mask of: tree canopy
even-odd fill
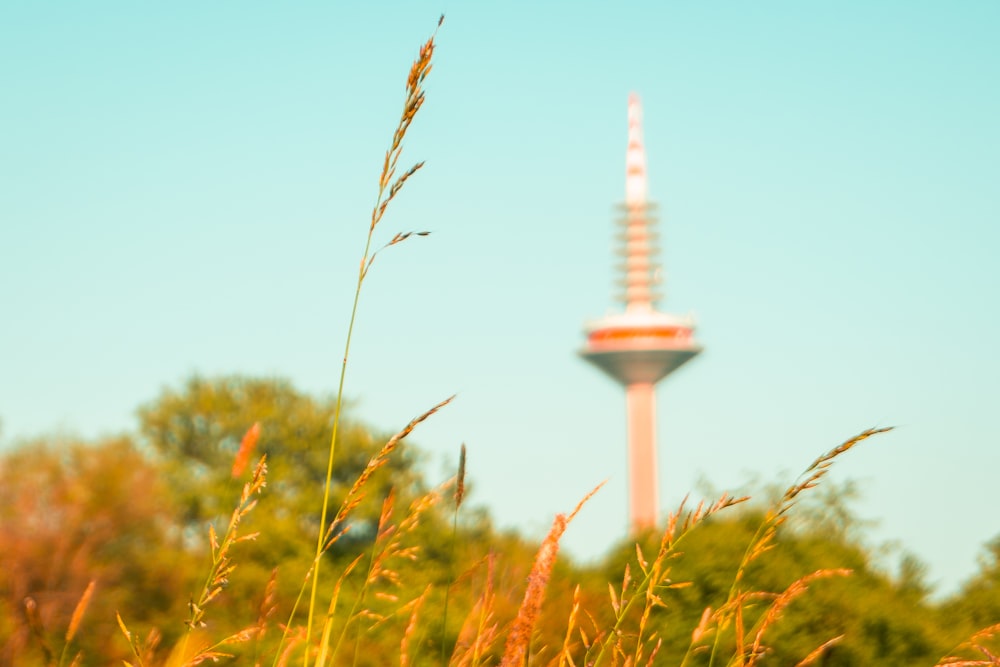
[[[333,400],[308,396],[282,380],[234,376],[192,379],[141,406],[136,433],[89,442],[59,436],[27,441],[0,459],[0,664],[54,665],[81,597],[91,596],[85,619],[71,646],[85,666],[129,658],[128,647],[117,627],[116,612],[142,637],[152,664],[166,664],[211,560],[209,526],[221,536],[251,471],[233,468],[241,449],[255,444],[255,457],[266,455],[270,471],[256,507],[246,515],[240,534],[259,534],[234,546],[235,569],[205,615],[206,633],[235,633],[267,617],[273,630],[251,650],[276,646],[280,626],[291,616],[309,567],[319,528],[318,502],[325,476]],[[456,515],[452,487],[429,485],[420,469],[420,449],[408,443],[376,470],[343,527],[349,529],[324,556],[334,564],[322,585],[342,587],[347,603],[330,612],[342,621],[344,654],[355,665],[381,665],[386,651],[397,651],[415,608],[432,620],[423,636],[411,638],[412,664],[441,664],[439,657],[465,642],[485,591],[497,591],[490,618],[501,626],[515,616],[538,546],[514,533],[496,531],[485,509],[466,506]],[[978,574],[948,600],[932,599],[920,562],[905,555],[894,574],[882,569],[863,540],[864,526],[850,510],[851,487],[833,485],[800,511],[800,521],[781,526],[771,548],[739,576],[760,595],[760,603],[745,606],[747,628],[760,620],[769,600],[813,572],[837,568],[838,575],[809,580],[809,591],[789,604],[767,639],[772,664],[795,664],[830,638],[844,636],[816,665],[931,665],[976,629],[1000,621],[1000,537],[987,545]],[[696,525],[669,563],[669,579],[654,591],[659,601],[647,620],[661,643],[657,660],[678,664],[707,611],[725,605],[740,563],[766,513],[762,506],[753,505],[714,514]],[[564,641],[570,610],[580,607],[581,638],[615,623],[615,603],[607,590],[643,569],[642,559],[656,553],[661,535],[651,532],[613,547],[600,562],[584,566],[563,557],[556,563],[534,629],[531,664],[544,664]],[[338,507],[391,435],[347,419],[336,444],[333,504]],[[699,649],[687,665],[707,664],[707,652]],[[734,643],[731,627],[720,641]],[[249,660],[250,647],[233,651]],[[499,656],[494,645],[483,656]]]

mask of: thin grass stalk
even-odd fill
[[[808,667],[814,664],[818,659],[824,655],[829,648],[838,643],[843,639],[845,635],[839,635],[828,640],[809,653],[804,659],[797,663],[795,667]]]
[[[258,614],[256,626],[254,653],[254,663],[255,667],[260,667],[261,661],[261,645],[268,628],[269,620],[273,616],[277,609],[276,594],[277,596],[277,579],[278,569],[274,568],[266,585],[260,605],[258,607]]]
[[[580,608],[581,600],[580,585],[578,584],[574,587],[573,601],[567,624],[567,628],[561,649],[558,656],[557,667],[576,667],[572,654],[571,648],[576,627],[576,623]]]
[[[198,651],[198,653],[182,663],[182,667],[191,667],[208,661],[217,662],[221,659],[234,657],[234,655],[223,651],[222,648],[235,643],[241,643],[246,642],[253,638],[257,630],[256,626],[250,626],[207,647]]]
[[[125,667],[145,667],[142,648],[139,638],[134,635],[127,627],[120,614],[116,612],[116,619],[123,635],[126,639],[129,645],[130,650],[137,662],[135,664],[124,661]]]
[[[686,667],[689,661],[694,654],[700,641],[711,631],[710,623],[713,617],[711,605],[704,610],[698,625],[692,632],[691,640],[679,666]]]
[[[411,67],[407,82],[407,98],[402,115],[393,136],[391,147],[387,152],[380,177],[378,193],[371,215],[371,220],[361,261],[350,315],[338,384],[319,527],[313,564],[305,643],[309,647],[315,610],[322,556],[326,539],[326,529],[332,484],[333,467],[336,449],[336,441],[340,424],[347,365],[362,286],[375,255],[371,251],[375,228],[384,215],[387,206],[403,186],[408,178],[422,166],[422,162],[408,171],[389,187],[390,182],[402,149],[402,141],[408,128],[422,105],[424,97],[421,85],[430,70],[437,28],[422,48],[418,58]],[[389,245],[405,240],[398,233]],[[303,666],[308,666],[308,650],[303,660]],[[438,22],[438,29],[444,20],[443,14]]]
[[[731,613],[740,596],[739,585],[750,563],[771,548],[779,527],[785,520],[787,512],[793,507],[802,493],[817,486],[821,479],[826,475],[835,459],[870,437],[893,429],[889,427],[868,429],[841,444],[819,457],[802,472],[796,482],[786,490],[776,506],[770,509],[750,540],[735,574],[726,602],[716,614],[721,627],[725,616]],[[714,639],[708,667],[714,667],[721,643],[722,633],[717,631]]]
[[[447,621],[451,587],[454,583],[455,576],[454,569],[457,534],[457,525],[460,507],[464,498],[465,488],[466,456],[466,446],[463,442],[461,447],[458,471],[454,496],[454,505],[452,532],[449,553],[450,582],[445,589],[445,597],[443,607],[441,630],[441,648],[440,655],[442,667],[447,666],[446,645]]]
[[[390,539],[397,526],[388,525],[393,507],[394,497],[391,493],[383,502],[383,507],[370,553],[367,571],[361,590],[355,598],[349,614],[342,630],[332,651],[328,651],[333,619],[333,609],[328,613],[324,626],[323,636],[321,640],[319,655],[315,663],[315,667],[325,667],[327,656],[332,660],[336,657],[349,629],[350,624],[355,618],[360,605],[364,602],[379,556],[379,548],[383,538]],[[357,640],[355,645],[354,662],[357,656]],[[357,637],[361,637],[359,629]]]
[[[697,523],[718,512],[746,501],[748,497],[735,498],[724,493],[716,502],[706,508],[701,504],[693,511],[684,514],[686,499],[682,501],[676,512],[672,513],[667,521],[667,526],[663,534],[658,554],[651,567],[643,567],[644,577],[637,585],[631,598],[619,607],[613,627],[601,638],[592,644],[591,651],[596,645],[599,651],[593,660],[585,660],[586,664],[596,666],[601,664],[606,654],[620,635],[621,629],[629,612],[639,598],[643,598],[638,593],[658,584],[670,569],[664,571],[662,565],[675,554],[677,548]],[[684,516],[684,520],[680,521],[680,516]]]
[[[657,607],[666,607],[666,605],[656,592],[654,586],[646,587],[645,594],[645,604],[641,615],[637,632],[633,663],[637,665],[641,664],[644,641],[643,637],[646,629],[653,609]],[[656,636],[655,631],[648,641],[652,641]],[[657,647],[661,644],[663,640],[659,640]],[[654,655],[658,648],[650,654]]]
[[[343,585],[346,579],[364,557],[363,553],[357,556],[344,570],[338,579],[330,599],[321,637],[320,644],[320,648],[317,655],[316,664],[319,665],[325,664],[328,655],[329,641],[332,631],[337,606],[338,606],[340,594]],[[308,655],[309,646],[305,652]]]
[[[527,661],[532,635],[551,574],[555,564],[561,538],[567,526],[579,512],[583,506],[606,482],[602,482],[584,497],[569,515],[560,514],[556,516],[551,529],[538,550],[529,578],[529,583],[506,643],[500,667],[519,667]]]
[[[221,544],[213,527],[209,524],[209,533],[212,563],[197,602],[192,600],[189,604],[190,616],[186,622],[187,628],[180,645],[180,656],[186,656],[191,633],[195,628],[204,626],[203,618],[206,606],[219,595],[227,584],[229,577],[236,567],[232,562],[229,554],[231,547],[237,543],[256,539],[258,533],[239,535],[239,527],[242,520],[258,504],[254,496],[260,494],[266,484],[267,467],[265,454],[259,460],[249,481],[244,484],[238,503],[231,516]]]
[[[735,655],[736,667],[743,667],[744,661],[744,621],[743,617],[744,607],[743,601],[746,597],[738,596],[735,611],[734,629],[736,641],[736,650]]]
[[[838,576],[850,576],[851,570],[846,569],[821,569],[796,580],[774,599],[767,611],[758,621],[753,629],[754,639],[749,652],[747,667],[754,667],[764,652],[763,638],[765,634],[778,620],[786,608],[796,599],[807,592],[809,586],[814,580]]]
[[[549,532],[538,551],[528,579],[529,583],[507,641],[500,667],[520,667],[527,662],[531,638],[558,551],[559,542],[567,526],[567,515],[557,515]]]
[[[336,529],[344,523],[352,510],[360,504],[364,487],[377,470],[382,467],[401,442],[420,424],[452,401],[456,397],[453,395],[413,419],[401,430],[392,436],[381,449],[370,460],[345,497],[336,516],[324,533],[324,546],[318,557],[314,557],[290,612],[279,643],[279,650],[288,637],[299,606],[314,574],[320,558],[335,542],[347,532],[350,526],[345,526],[339,533]],[[284,655],[280,650],[276,652],[271,667],[278,667],[279,655]],[[308,653],[310,644],[306,644]]]
[[[60,667],[65,664],[69,651],[69,647],[73,640],[78,630],[95,589],[96,585],[96,580],[91,580],[85,590],[74,609],[64,640],[64,645],[58,663]],[[73,662],[76,662],[79,657],[78,655]]]
[[[978,630],[968,639],[957,645],[936,663],[934,667],[966,667],[974,665],[995,665],[1000,664],[1000,660],[995,657],[983,646],[983,642],[1000,635],[1000,622]],[[974,660],[955,655],[959,652],[973,650],[984,654],[988,660]]]
[[[494,559],[491,559],[488,566],[489,570],[488,574],[487,591],[484,595],[483,602],[480,608],[479,618],[476,635],[473,641],[473,646],[471,662],[472,667],[478,667],[484,650],[491,643],[494,638],[487,625],[492,618],[492,607],[495,599],[492,588]]]
[[[380,562],[390,555],[390,550],[393,544],[393,537],[399,535],[398,525],[387,525],[391,518],[394,507],[394,495],[391,491],[384,502],[382,515],[380,519],[375,542],[373,546],[368,572],[361,591],[355,599],[354,606],[347,622],[349,624],[363,603],[370,587],[374,583]],[[355,627],[355,639],[352,660],[352,666],[357,664],[358,653],[362,631],[360,617]],[[388,541],[380,554],[378,550],[379,543],[383,536]],[[347,625],[345,625],[344,632],[341,638],[346,635]]]
[[[312,583],[310,593],[305,642],[308,648],[310,642],[317,594],[321,560],[325,538],[325,531],[332,481],[332,477],[335,454],[335,445],[340,423],[343,391],[346,374],[346,369],[364,274],[364,267],[371,247],[373,231],[373,227],[369,232],[353,300],[338,386],[325,481],[321,514],[314,561],[312,567]],[[308,665],[308,649],[304,656],[304,665]],[[383,196],[380,189],[379,200]]]
[[[368,569],[360,592],[356,597],[339,636],[333,649],[329,650],[330,635],[333,619],[333,607],[328,614],[320,649],[323,658],[316,661],[316,666],[321,667],[327,663],[326,656],[332,661],[336,659],[352,623],[356,623],[353,656],[352,662],[356,665],[362,632],[361,619],[365,616],[375,616],[378,620],[370,630],[403,610],[406,606],[387,616],[373,614],[361,608],[372,586],[379,581],[384,581],[394,586],[399,586],[399,573],[387,566],[390,559],[398,558],[415,560],[417,547],[401,547],[402,539],[416,528],[422,515],[441,499],[440,489],[435,489],[412,501],[405,517],[397,524],[391,523],[394,505],[394,494],[390,494],[384,501],[375,539],[370,553]],[[346,576],[346,572],[341,578],[341,583]],[[361,560],[360,555],[354,563]]]
[[[412,656],[410,648],[415,633],[418,626],[418,615],[431,590],[431,585],[427,585],[421,595],[412,602],[412,608],[411,613],[400,643],[400,667],[409,667],[411,661],[411,657],[415,656],[415,650]]]
[[[486,571],[483,592],[468,614],[459,633],[459,637],[448,664],[457,667],[478,667],[485,649],[491,645],[497,636],[497,624],[492,622],[495,602],[495,591],[494,587],[497,552],[491,552],[485,557]]]

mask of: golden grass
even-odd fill
[[[1000,650],[990,648],[987,644],[988,640],[993,640],[1000,636],[1000,622],[977,631],[967,640],[956,647],[938,662],[934,667],[964,667],[993,666],[1000,665]],[[968,654],[976,654],[983,657],[970,658],[959,654],[963,653]]]
[[[425,99],[423,84],[431,70],[437,29],[421,47],[417,58],[411,67],[407,78],[406,97],[402,113],[385,156],[379,180],[378,194],[372,212],[366,241],[359,266],[359,272],[347,331],[336,400],[329,450],[328,463],[314,558],[310,569],[311,583],[306,630],[306,645],[309,646],[317,603],[318,584],[323,552],[329,546],[332,532],[326,529],[337,439],[340,423],[346,371],[362,286],[378,252],[371,250],[375,230],[383,218],[389,204],[402,189],[410,177],[423,167],[424,162],[418,162],[393,181],[402,152],[404,138]],[[398,233],[382,248],[398,244],[410,237],[413,233]],[[303,666],[308,667],[308,652],[303,659]],[[439,29],[444,19],[443,14],[436,25]],[[428,232],[418,232],[424,236]]]
[[[231,470],[231,477],[237,479],[242,476],[254,452],[261,433],[261,427],[260,422],[255,422],[247,431],[242,439]]]

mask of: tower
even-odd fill
[[[619,286],[623,289],[617,298],[625,303],[625,310],[588,323],[585,327],[587,342],[579,354],[626,388],[630,523],[634,530],[656,525],[659,504],[655,424],[655,384],[700,352],[702,348],[693,340],[694,320],[690,317],[682,317],[658,311],[656,305],[661,295],[654,290],[660,282],[655,210],[656,206],[647,200],[646,160],[642,137],[641,104],[635,93],[629,96],[625,202],[619,206],[617,254],[621,256]]]

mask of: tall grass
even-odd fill
[[[406,85],[406,97],[400,118],[385,156],[378,184],[378,193],[372,210],[366,241],[359,265],[359,269],[346,337],[338,386],[320,520],[312,571],[312,579],[306,627],[306,644],[309,645],[317,604],[318,585],[323,552],[330,539],[333,526],[327,529],[326,519],[328,514],[338,431],[340,426],[345,378],[353,334],[362,287],[379,251],[372,251],[374,234],[389,205],[413,175],[423,167],[424,162],[418,162],[397,177],[397,170],[407,132],[425,100],[423,84],[431,69],[431,62],[435,46],[436,30],[422,47],[408,74]],[[395,234],[382,249],[402,242],[413,236],[412,232]],[[443,14],[437,23],[439,29],[444,19]],[[308,653],[302,663],[308,665]],[[426,231],[416,235],[427,235]]]

